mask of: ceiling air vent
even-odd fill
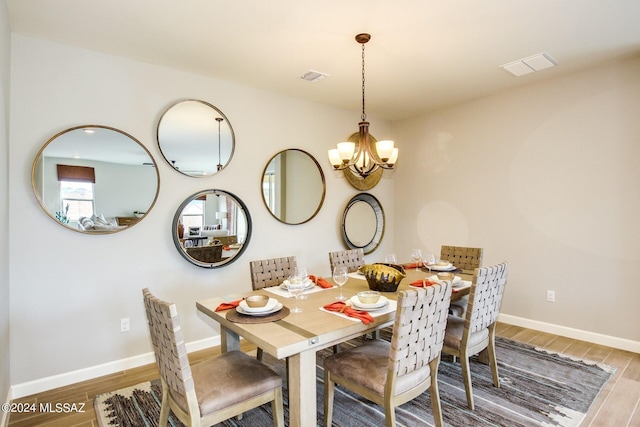
[[[300,78],[306,81],[314,83],[319,81],[322,80],[328,76],[328,74],[327,74],[312,70],[310,70],[300,77]]]
[[[555,66],[556,62],[551,57],[548,53],[544,52],[539,54],[505,64],[500,66],[500,67],[514,75],[519,76]]]

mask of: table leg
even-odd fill
[[[316,383],[316,356],[315,351],[309,350],[289,357],[289,392],[288,390],[289,399],[290,427],[296,427],[317,426]]]
[[[220,328],[221,340],[221,352],[227,352],[236,350],[240,350],[240,339],[239,335],[221,326]]]

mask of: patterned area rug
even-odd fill
[[[471,363],[475,410],[468,411],[459,363],[453,363],[446,355],[440,365],[438,377],[445,424],[458,427],[497,426],[517,427],[542,426],[578,426],[601,389],[614,372],[614,368],[552,353],[506,339],[497,338],[496,341],[501,388],[493,387],[490,368],[473,358]],[[132,387],[96,396],[95,409],[101,427],[115,426],[124,427],[157,426],[161,396],[161,388],[159,379]],[[384,425],[384,411],[381,407],[338,387],[335,394],[334,407],[334,425],[347,427],[378,426]],[[398,426],[433,426],[433,420],[429,396],[428,391],[412,401],[396,408]],[[218,425],[224,427],[272,425],[270,404],[244,413],[243,420],[229,420]],[[322,361],[332,351],[328,349],[319,352],[317,357],[318,425],[323,424],[323,374]],[[284,376],[284,363],[264,354],[264,361]],[[169,425],[179,427],[183,426],[172,414]],[[288,426],[287,400],[285,391],[285,422]],[[341,346],[358,345],[358,339]],[[382,335],[388,339],[388,332]]]

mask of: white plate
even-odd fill
[[[249,313],[257,313],[266,312],[271,310],[278,304],[278,300],[270,297],[266,305],[262,307],[251,307],[247,304],[245,300],[242,300],[239,304],[243,311]]]
[[[305,279],[305,284],[304,289],[307,290],[313,288],[315,285],[315,283],[309,279],[307,279],[309,278]],[[282,288],[286,290],[288,290],[288,286],[289,282],[290,281],[286,280],[279,286]]]
[[[381,308],[387,304],[388,304],[388,299],[384,296],[380,296],[380,299],[376,303],[370,304],[361,303],[356,294],[356,296],[351,297],[351,302],[354,307],[359,309],[366,310],[372,310],[376,309]]]
[[[236,311],[241,314],[252,316],[265,316],[279,311],[283,308],[283,304],[279,302],[277,302],[277,303],[271,310],[263,312],[255,313],[257,312],[248,312],[243,309],[240,305],[236,307]]]
[[[389,305],[389,301],[386,301],[383,305],[378,307],[372,308],[368,308],[362,307],[357,305],[352,302],[351,304],[354,309],[370,312],[386,309]]]
[[[431,270],[436,271],[451,271],[456,269],[455,265],[449,264],[449,266],[440,266],[433,264],[430,265]]]

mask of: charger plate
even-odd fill
[[[235,310],[229,310],[226,315],[227,320],[235,323],[248,324],[268,323],[282,319],[286,317],[290,314],[289,308],[283,307],[282,309],[272,314],[267,315],[263,316],[254,316],[246,315],[239,313]]]

